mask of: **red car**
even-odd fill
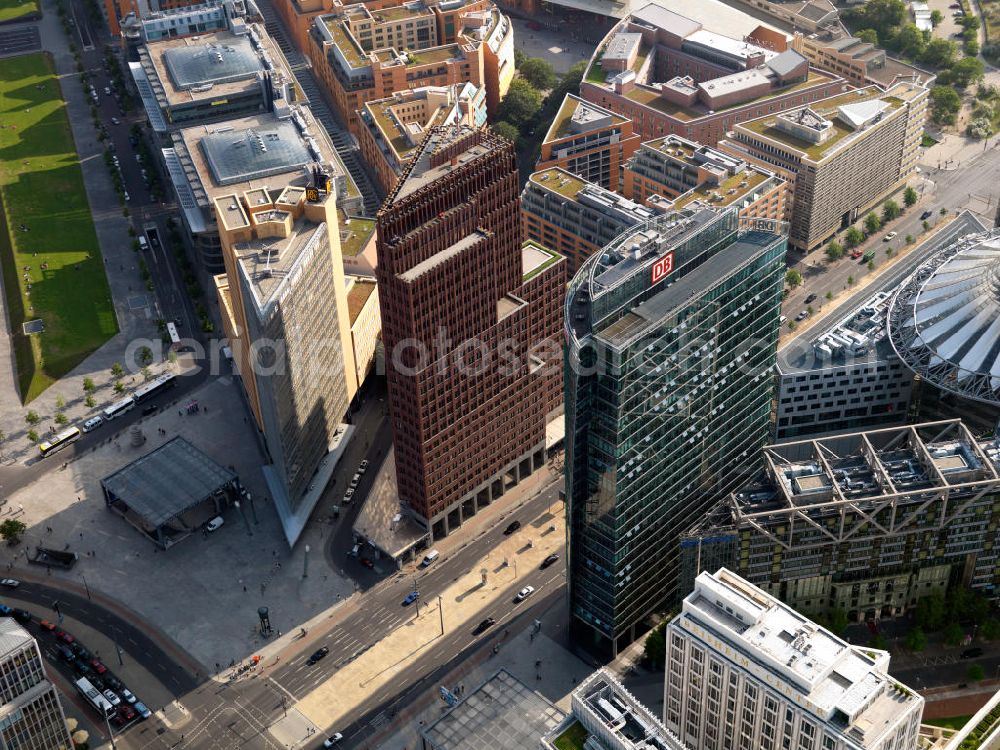
[[[56,625],[48,620],[40,620],[39,623],[40,628],[46,631],[52,632],[56,630]]]
[[[115,717],[116,722],[121,725],[123,725],[135,719],[136,713],[134,709],[129,705],[123,704],[118,707]]]
[[[98,675],[102,675],[107,672],[107,668],[99,659],[95,658],[90,660],[89,664],[94,670]]]
[[[57,639],[62,641],[67,644],[72,644],[75,640],[73,636],[66,632],[58,629],[54,629],[54,634]]]
[[[370,569],[373,569],[374,565],[373,561],[368,558],[360,558],[359,562],[364,566]]]

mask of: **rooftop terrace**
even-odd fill
[[[773,178],[770,174],[754,169],[749,169],[728,177],[717,185],[702,185],[692,189],[678,197],[674,203],[675,208],[680,209],[695,201],[700,201],[714,207],[724,207],[740,201],[752,193],[767,180]]]

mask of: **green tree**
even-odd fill
[[[148,366],[142,368],[141,372],[144,382],[150,380],[152,376],[152,372]]]
[[[956,43],[950,40],[939,38],[935,38],[926,44],[919,56],[920,62],[930,66],[942,68],[950,67],[955,61],[957,53],[957,47]]]
[[[802,282],[802,274],[796,269],[787,269],[785,276],[785,282],[792,288],[799,286]]]
[[[864,25],[876,30],[881,39],[887,38],[890,34],[891,29],[900,26],[908,18],[907,7],[903,0],[869,0],[864,6],[854,13]]]
[[[68,418],[66,416],[63,412],[58,412],[54,417],[54,421],[60,426],[64,425],[68,422]]]
[[[921,627],[933,632],[942,628],[945,623],[946,613],[945,600],[940,592],[935,592],[928,596],[918,599],[915,615],[916,622]]]
[[[111,374],[116,378],[120,378],[124,373],[124,369],[120,362],[114,362],[111,367]]]
[[[985,70],[982,61],[976,57],[965,57],[952,65],[948,70],[942,73],[941,78],[945,79],[945,83],[960,88],[964,88],[974,83],[979,82],[983,78]]]
[[[931,225],[929,221],[927,220],[923,220],[922,223],[922,227],[925,232],[929,230]]]
[[[177,353],[171,349],[168,353],[167,358],[169,363],[172,365],[176,364],[177,360]]]
[[[963,46],[963,51],[966,56],[971,57],[976,57],[980,52],[980,46],[978,40],[974,39],[969,39],[964,41]]]
[[[978,31],[981,26],[981,20],[977,15],[971,14],[964,14],[958,21],[958,25],[962,26],[965,31]]]
[[[663,669],[665,661],[666,644],[665,633],[666,619],[651,630],[647,636],[644,643],[644,656],[654,669],[658,670]]]
[[[903,197],[904,204],[907,208],[913,206],[918,200],[919,196],[914,188],[909,186],[904,190]]]
[[[849,623],[846,611],[840,608],[835,608],[829,612],[829,627],[831,631],[838,635],[845,633]]]
[[[870,235],[875,233],[882,227],[882,220],[873,212],[865,216],[864,225],[866,233]]]
[[[879,46],[879,41],[878,34],[874,29],[867,28],[858,31],[855,35],[859,40],[874,46]]]
[[[840,259],[844,256],[845,251],[842,245],[835,241],[831,241],[824,251],[827,258],[830,262],[833,262]]]
[[[993,127],[991,121],[985,117],[977,117],[972,120],[967,127],[966,134],[970,137],[979,140],[983,140],[989,137],[993,132]]]
[[[93,395],[88,394],[85,400],[85,405],[89,408],[93,409],[96,405],[96,400]]]
[[[927,645],[927,637],[923,630],[920,626],[915,626],[907,635],[905,641],[905,647],[912,652],[919,652],[924,650]]]
[[[948,211],[947,207],[942,206],[939,210],[939,214],[943,216],[947,214],[949,212]]]
[[[995,617],[988,617],[983,623],[978,632],[979,636],[985,640],[989,641],[996,640],[1000,635],[1000,621]]]
[[[887,223],[895,219],[901,214],[901,210],[896,201],[890,199],[884,202],[882,212],[883,220]]]
[[[944,17],[940,10],[935,9],[931,12],[930,19],[933,26],[939,25],[942,21]]]
[[[11,545],[18,543],[27,527],[24,523],[16,519],[8,519],[0,523],[0,536]]]
[[[39,439],[39,434],[33,429],[28,431],[27,438],[33,443],[37,443]]]
[[[518,127],[524,125],[537,114],[542,104],[541,94],[527,81],[522,79],[515,79],[511,84],[507,94],[501,102],[499,110],[499,119],[507,121]]]
[[[955,116],[961,107],[962,101],[958,92],[950,86],[939,85],[933,87],[930,92],[931,110],[932,119],[939,124],[954,124]]]
[[[845,240],[848,248],[853,248],[860,244],[863,241],[864,237],[861,231],[853,226],[846,231]]]
[[[872,637],[871,646],[876,649],[882,650],[886,650],[888,647],[888,642],[879,632]]]
[[[952,647],[957,646],[961,643],[964,637],[964,633],[962,628],[956,621],[950,621],[944,628],[942,635],[945,644]]]
[[[82,386],[85,393],[92,393],[95,389],[95,384],[93,380],[89,377],[85,377],[82,382]]]
[[[33,410],[29,410],[25,416],[25,422],[31,426],[36,426],[40,422],[40,418],[38,414]]]
[[[971,664],[967,671],[967,679],[971,682],[980,682],[985,676],[984,668],[979,664]]]
[[[852,276],[854,275],[849,275],[847,279],[847,283],[849,287],[854,285],[856,279]]]
[[[512,124],[506,121],[500,121],[495,123],[491,126],[493,131],[502,137],[515,143],[517,142],[520,135],[518,128]]]
[[[867,264],[867,270],[870,272],[874,271],[876,266],[874,260],[869,260]]]
[[[551,64],[541,58],[529,57],[523,60],[521,64],[516,66],[520,76],[537,89],[543,91],[554,88],[559,80]]]
[[[832,291],[827,291],[825,295],[825,298],[829,301],[833,299],[833,295]]]
[[[66,405],[65,398],[61,394],[57,394],[55,401],[55,408],[60,411],[64,409]]]
[[[125,389],[123,382],[120,380],[116,380],[113,387],[114,393],[118,394],[122,393]]]
[[[891,45],[903,55],[909,58],[916,59],[923,59],[924,53],[927,46],[925,38],[922,32],[913,24],[906,24],[901,26],[891,41]]]
[[[525,60],[528,59],[526,54],[519,48],[515,48],[514,52],[514,56],[515,68],[520,68]]]
[[[153,360],[153,354],[151,350],[148,346],[143,346],[139,352],[140,360],[143,365],[149,365]]]

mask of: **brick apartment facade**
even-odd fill
[[[390,409],[400,501],[438,538],[451,532],[484,506],[499,499],[507,488],[544,465],[546,416],[561,405],[561,346],[559,339],[565,272],[563,258],[532,243],[522,245],[517,170],[513,144],[482,129],[451,126],[432,129],[406,172],[378,214],[378,276]]]

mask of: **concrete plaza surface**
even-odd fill
[[[516,593],[523,578],[537,570],[543,559],[553,552],[562,552],[565,536],[564,521],[557,517],[540,529],[527,525],[504,540],[501,544],[475,563],[436,599],[420,603],[418,615],[416,606],[412,605],[412,617],[395,631],[345,665],[331,678],[300,700],[294,708],[317,727],[334,726],[352,721],[357,708],[365,699],[384,693],[387,697],[396,691],[397,677],[435,645],[441,636],[460,628],[472,629],[483,617],[486,608]],[[545,595],[549,587],[564,577],[557,571],[533,596]],[[482,638],[495,638],[498,634],[490,629]],[[485,569],[486,583],[481,579]],[[517,606],[507,599],[512,609]]]
[[[91,589],[100,590],[159,626],[204,666],[206,673],[252,655],[264,644],[257,631],[257,607],[268,606],[275,631],[287,631],[354,592],[354,585],[329,566],[323,554],[323,539],[334,527],[325,523],[313,523],[293,552],[289,550],[272,504],[266,501],[267,492],[261,470],[262,455],[236,383],[223,376],[139,423],[147,442],[134,449],[128,430],[116,433],[114,421],[103,428],[105,441],[63,468],[57,453],[51,471],[32,485],[13,494],[0,511],[0,518],[17,517],[29,526],[22,544],[0,553],[0,561],[24,565],[24,554],[38,545],[77,552],[80,560],[70,572],[51,570],[51,576],[79,583],[85,578]],[[106,508],[99,480],[179,434],[224,466],[232,465],[254,498],[254,514],[246,508],[246,522],[235,508],[224,512],[225,526],[210,535],[193,534],[164,552],[119,516]],[[205,410],[196,414],[179,416],[178,408],[195,399]],[[307,563],[305,559],[307,543],[313,550]]]

